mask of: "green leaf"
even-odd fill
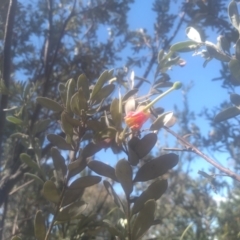
[[[232,75],[239,83],[240,81],[240,61],[236,59],[231,59],[231,61],[229,63],[229,68]]]
[[[114,125],[115,126],[117,130],[119,130],[123,127],[121,127],[122,123],[122,105],[120,100],[115,98],[112,102],[110,107],[110,111]]]
[[[87,204],[85,202],[81,201],[77,201],[77,202],[72,203],[68,205],[67,206],[60,209],[59,213],[56,218],[56,221],[61,222],[67,222],[74,219],[77,219],[82,213],[86,208]]]
[[[77,174],[78,174],[85,169],[87,165],[85,160],[81,160],[79,159],[74,161],[70,163],[69,163],[67,167],[68,167],[69,175],[70,178],[76,175]]]
[[[45,131],[48,126],[51,122],[52,121],[48,119],[44,119],[42,120],[38,120],[38,121],[34,123],[33,127],[32,134],[35,135],[40,132]]]
[[[37,211],[35,218],[34,224],[35,236],[37,240],[44,240],[46,235],[46,231],[45,220],[42,214],[42,211]]]
[[[63,107],[60,104],[53,100],[46,97],[37,97],[36,100],[39,104],[46,108],[55,112],[59,112],[63,111]]]
[[[70,105],[71,107],[72,112],[79,116],[82,116],[82,110],[87,111],[88,106],[87,103],[86,99],[85,98],[84,93],[82,89],[79,89],[77,93],[76,93],[72,96]]]
[[[129,162],[124,159],[117,161],[117,163],[115,173],[117,177],[117,178],[121,184],[122,187],[125,193],[128,199],[133,190],[133,186],[132,177],[133,173],[132,168]]]
[[[110,84],[103,87],[103,88],[98,91],[98,93],[96,93],[94,98],[91,99],[94,104],[98,104],[102,102],[100,101],[102,101],[111,95],[115,88],[115,85],[114,84]]]
[[[62,150],[72,150],[72,146],[65,141],[65,139],[58,135],[54,134],[50,134],[46,136],[48,137],[47,138],[49,141],[50,142],[57,147]]]
[[[126,211],[125,212],[125,208],[122,202],[116,193],[112,186],[108,181],[104,180],[103,182],[104,186],[106,189],[109,195],[111,195],[112,199],[113,197],[114,202],[124,214]]]
[[[239,32],[239,16],[237,4],[234,0],[232,1],[231,1],[228,7],[228,14],[232,24]]]
[[[48,181],[45,182],[43,188],[43,196],[49,201],[54,203],[58,203],[60,199],[60,194],[55,184],[54,183],[54,182],[48,180]]]
[[[129,145],[130,147],[136,154],[139,158],[140,159],[146,156],[151,150],[155,145],[157,141],[157,135],[154,133],[150,133],[146,135],[141,139],[137,139],[139,138],[134,137],[129,141]]]
[[[135,95],[138,91],[138,89],[134,88],[136,89],[132,89],[125,94],[122,99],[122,102],[124,102],[130,98],[131,97]]]
[[[61,122],[62,130],[65,132],[66,136],[66,141],[69,145],[70,144],[72,143],[73,131],[73,127],[69,122],[67,117],[68,113],[64,111],[63,111],[61,115]]]
[[[84,160],[85,159],[92,156],[102,149],[102,147],[98,145],[93,143],[94,142],[90,142],[90,143],[86,145],[82,152],[82,156]]]
[[[216,115],[214,119],[215,122],[219,122],[224,121],[237,116],[240,115],[240,109],[237,107],[230,107],[226,109],[225,109]]]
[[[85,189],[83,188],[79,189],[67,189],[65,192],[62,203],[62,206],[66,206],[80,199],[81,199]]]
[[[51,147],[51,153],[53,161],[54,167],[57,173],[57,175],[59,179],[59,180],[63,181],[65,176],[67,172],[67,168],[65,162],[65,160],[60,153],[57,148],[53,147],[52,149]]]
[[[91,94],[90,100],[91,98],[91,100],[95,98],[96,94],[100,91],[105,83],[112,78],[112,73],[110,71],[106,70],[100,75],[100,76],[97,81],[95,85]]]
[[[133,224],[132,235],[132,239],[141,239],[142,237],[151,226],[153,225],[154,221],[154,215],[156,206],[156,202],[153,199],[146,202],[136,218]]]
[[[12,116],[7,116],[6,119],[7,121],[15,124],[18,125],[22,124],[24,122],[22,120],[16,117]]]
[[[139,162],[140,159],[137,154],[134,150],[137,145],[138,142],[139,144],[139,139],[137,137],[133,137],[128,143],[128,160],[132,166],[136,166]],[[132,148],[133,147],[133,150]]]
[[[37,171],[41,173],[41,171],[37,163],[33,161],[29,155],[25,153],[21,153],[23,154],[20,154],[20,158],[23,163],[24,163],[34,170]]]
[[[218,49],[216,45],[212,44],[206,43],[206,47],[209,55],[211,57],[209,58],[214,58],[221,61],[225,62],[229,62],[231,59],[231,58],[219,49]]]
[[[68,113],[71,113],[71,101],[73,94],[74,96],[75,88],[75,84],[76,86],[74,79],[69,79],[66,84],[66,91],[67,95],[66,104],[66,109]]]
[[[134,181],[135,182],[142,182],[154,179],[165,174],[166,173],[172,168],[177,165],[178,161],[178,157],[177,155],[173,153],[169,153],[158,157],[149,161],[142,166],[138,171],[136,174]]]
[[[104,176],[110,178],[115,181],[119,181],[118,180],[115,174],[115,169],[107,164],[104,163],[100,161],[94,161],[96,160],[88,162],[88,164],[87,164],[90,169],[96,173],[102,176]]]
[[[232,103],[233,104],[237,106],[238,107],[240,107],[240,95],[238,94],[232,93],[234,94],[230,94],[230,99]]]
[[[158,117],[152,124],[150,127],[150,130],[154,131],[154,130],[158,131],[159,130],[163,127],[164,127],[165,121],[164,121],[166,116],[170,113],[172,112],[166,112],[164,113],[159,116]]]
[[[199,33],[196,29],[192,27],[188,27],[186,30],[187,37],[191,40],[195,42],[200,43],[202,42],[201,37]]]
[[[187,52],[194,51],[199,48],[199,44],[195,41],[189,40],[190,41],[179,42],[171,46],[170,49],[173,52]]]
[[[24,176],[29,177],[35,180],[42,185],[44,185],[44,181],[36,175],[34,174],[29,173],[25,173]]]
[[[85,99],[87,99],[88,100],[90,96],[89,85],[88,79],[87,78],[85,74],[81,74],[78,78],[77,83],[77,87],[78,91],[80,88],[83,92]]]
[[[73,189],[77,190],[76,189],[86,188],[94,185],[99,183],[100,182],[102,178],[98,176],[83,176],[85,177],[81,177],[72,182],[70,186],[69,185],[69,189],[73,190]]]
[[[146,202],[151,199],[154,199],[155,201],[159,199],[167,189],[168,185],[167,180],[162,180],[158,179],[152,183],[148,187],[145,191],[143,191],[139,197],[135,200],[132,210],[132,214],[135,214],[139,212],[143,207]]]

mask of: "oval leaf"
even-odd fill
[[[34,170],[40,172],[41,174],[41,171],[37,163],[33,161],[29,155],[25,153],[22,153],[20,156],[21,161],[27,165]]]
[[[42,211],[37,211],[35,218],[34,225],[35,236],[37,240],[43,240],[45,239],[46,231],[45,220],[43,216],[42,215]]]
[[[117,129],[121,129],[122,117],[122,105],[118,98],[117,100],[115,97],[112,102],[110,107],[110,111],[114,125],[116,128]]]
[[[63,107],[60,104],[53,100],[45,97],[37,97],[36,100],[38,103],[44,107],[48,108],[48,109],[56,112],[60,112],[63,111]]]
[[[202,42],[201,37],[199,33],[196,29],[192,27],[188,27],[186,30],[186,33],[189,39],[194,41],[195,42],[200,43]]]
[[[76,179],[74,182],[73,181],[69,187],[69,189],[76,189],[74,190],[81,188],[86,188],[99,183],[101,181],[101,177],[97,176],[86,176]]]
[[[146,202],[151,199],[154,199],[155,201],[159,199],[167,189],[168,184],[167,180],[160,180],[158,179],[155,181],[150,185],[149,185],[147,189],[141,193],[141,194],[136,200],[134,203],[132,210],[132,214],[135,214],[139,212],[143,207]]]
[[[77,83],[77,87],[78,91],[80,89],[82,89],[83,93],[85,97],[85,99],[87,99],[88,101],[90,94],[89,87],[89,83],[87,78],[85,74],[81,74],[78,78]]]
[[[107,98],[111,95],[115,88],[115,85],[114,84],[110,84],[105,86],[101,89],[100,89],[98,93],[97,92],[94,98],[92,98],[92,102],[95,104],[97,104],[102,103],[100,102]]]
[[[50,142],[57,147],[62,150],[72,150],[72,146],[65,141],[65,139],[58,135],[54,134],[50,134],[46,136],[48,137],[47,138],[49,141]]]
[[[22,120],[16,117],[12,116],[7,116],[6,119],[7,121],[15,124],[18,125],[22,124],[24,122]]]
[[[77,160],[76,160],[68,164],[69,177],[70,178],[76,175],[77,174],[78,174],[83,170],[85,169],[87,165],[85,160],[81,160],[79,159]]]
[[[195,49],[199,48],[199,44],[198,44],[194,41],[189,40],[189,41],[180,42],[175,44],[170,47],[170,50],[173,52],[187,52],[197,50]]]
[[[65,192],[62,203],[62,206],[66,206],[82,198],[85,189],[83,188],[81,189],[67,189]]]
[[[226,109],[216,115],[214,119],[215,122],[219,122],[224,121],[237,116],[240,114],[240,109],[236,107],[230,107]]]
[[[235,1],[231,1],[228,7],[228,14],[232,24],[238,31],[239,29],[239,16],[237,4]]]
[[[82,156],[84,160],[85,159],[92,156],[102,149],[103,148],[99,145],[95,144],[92,142],[91,142],[85,146],[82,152]]]
[[[156,158],[146,163],[140,168],[136,174],[134,181],[135,182],[142,182],[154,179],[165,174],[166,172],[172,168],[177,165],[178,161],[178,157],[177,155],[173,153],[169,153]]]
[[[94,161],[96,160],[92,161],[91,161],[87,164],[90,169],[96,173],[102,176],[104,176],[110,178],[115,181],[119,181],[118,180],[115,174],[115,169],[107,164],[104,163],[100,161]]]
[[[55,184],[54,183],[54,182],[48,180],[48,181],[45,182],[43,188],[43,196],[49,201],[54,203],[58,203],[60,198],[60,195],[58,190]]]
[[[57,173],[58,178],[62,181],[63,181],[65,176],[67,172],[67,167],[65,163],[65,160],[60,153],[57,148],[53,147],[52,149],[51,147],[51,153],[53,161],[54,167]]]
[[[36,175],[34,174],[29,173],[25,173],[24,176],[29,177],[30,177],[30,178],[35,180],[42,185],[44,185],[44,181]]]
[[[230,99],[232,103],[233,104],[237,106],[240,106],[240,95],[238,94],[233,93],[233,94],[230,95]]]
[[[139,139],[135,137],[133,137],[128,143],[128,160],[132,166],[136,166],[139,162],[139,158],[135,151],[131,148],[132,146],[130,145],[133,145],[133,147],[137,145],[135,145],[139,140]]]
[[[49,124],[50,124],[51,120],[48,119],[45,119],[37,121],[33,126],[33,129],[32,134],[34,135],[40,132],[45,131]]]
[[[77,93],[76,93],[72,96],[70,104],[72,112],[79,116],[82,116],[82,112],[83,110],[86,111],[88,107],[87,102],[86,100],[82,89],[79,89]]]
[[[123,159],[119,161],[118,161],[115,172],[118,179],[121,184],[122,187],[125,193],[128,199],[133,190],[132,174],[133,174],[132,168],[129,162]]]
[[[165,121],[164,121],[166,116],[170,113],[173,113],[171,112],[166,112],[164,113],[159,116],[158,117],[152,124],[150,127],[150,130],[155,131],[153,130],[157,131],[161,129],[163,126],[164,128]]]
[[[232,59],[229,63],[229,68],[232,75],[239,83],[240,81],[240,61],[236,59]]]
[[[129,100],[127,99],[135,95],[138,91],[138,89],[136,88],[134,89],[132,89],[125,94],[122,99],[122,102],[127,101],[125,100]]]
[[[110,71],[106,70],[100,75],[100,76],[97,81],[97,82],[94,87],[91,95],[91,100],[95,98],[96,95],[101,89],[106,82],[112,78],[112,73]]]
[[[137,142],[135,138],[133,141],[130,145],[132,150],[135,151],[135,152],[140,159],[146,156],[151,150],[155,145],[157,141],[157,135],[154,133],[150,133],[146,135],[143,138],[138,141]]]
[[[153,225],[154,221],[154,216],[156,205],[156,203],[153,199],[148,201],[144,204],[144,206],[139,213],[133,224],[132,235],[132,239],[141,239],[141,238],[149,228]]]

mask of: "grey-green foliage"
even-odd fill
[[[163,55],[159,54],[159,68],[156,72],[154,85],[151,94],[157,94],[162,91],[161,87],[171,86],[170,77],[166,72],[175,64],[180,64],[178,56],[170,55],[171,61],[163,54],[168,50],[172,40],[172,27],[178,24],[198,25],[203,35],[205,28],[210,26],[219,31],[226,27],[226,19],[222,16],[213,21],[211,17],[215,14],[223,14],[224,1],[218,1],[214,3],[214,7],[202,1],[182,3],[181,10],[185,12],[185,21],[181,22],[178,12],[174,13],[170,11],[175,1],[153,0],[153,12],[156,16],[154,28],[155,32],[152,37],[147,30],[130,29],[128,25],[128,11],[133,1],[129,0],[97,1],[92,1],[88,5],[83,1],[77,2],[73,12],[74,1],[55,2],[50,0],[45,2],[37,1],[26,4],[24,1],[19,1],[15,19],[12,46],[12,81],[9,89],[5,89],[1,86],[9,96],[8,120],[4,134],[4,141],[2,145],[4,152],[1,157],[1,191],[6,179],[14,178],[24,167],[24,171],[30,171],[23,180],[21,174],[15,178],[13,185],[5,190],[9,193],[13,186],[21,185],[30,179],[35,181],[20,189],[8,198],[8,209],[5,221],[3,236],[10,237],[14,229],[21,229],[20,233],[23,239],[35,239],[34,235],[38,231],[37,222],[40,222],[40,228],[44,230],[44,220],[49,226],[54,207],[53,203],[58,203],[61,196],[58,191],[62,188],[64,177],[59,172],[59,168],[66,172],[62,159],[59,155],[61,167],[51,161],[50,143],[62,150],[75,150],[80,145],[75,142],[74,134],[78,133],[81,137],[82,131],[77,132],[72,130],[81,129],[81,122],[73,116],[73,112],[83,118],[85,110],[92,116],[99,111],[99,117],[87,125],[97,143],[104,139],[103,146],[111,147],[116,154],[121,150],[118,146],[108,142],[109,138],[115,137],[122,130],[119,121],[120,109],[116,112],[112,111],[112,118],[109,123],[109,115],[105,115],[100,110],[102,102],[100,98],[107,98],[113,90],[113,85],[104,86],[100,83],[93,88],[88,86],[101,79],[100,75],[104,70],[118,67],[121,56],[127,67],[141,66],[146,69],[143,77],[137,79],[149,84],[148,73],[157,61],[156,54],[161,47]],[[68,225],[69,234],[73,240],[78,234],[87,237],[95,236],[99,233],[94,231],[97,223],[95,220],[107,215],[112,222],[105,221],[111,234],[125,234],[121,225],[117,231],[111,223],[119,221],[119,216],[124,217],[120,212],[113,216],[109,208],[112,204],[103,200],[99,205],[97,216],[90,211],[89,215],[81,214],[86,205],[80,200],[86,188],[100,182],[100,177],[84,176],[88,173],[85,169],[87,165],[94,171],[97,162],[90,163],[82,161],[98,152],[100,148],[92,143],[87,143],[91,138],[86,133],[82,149],[73,156],[71,152],[64,160],[69,163],[68,168],[70,177],[81,173],[82,177],[74,183],[77,187],[78,191],[71,185],[66,191],[66,195],[63,199],[63,207],[58,216],[60,221],[68,221],[71,217],[78,218],[78,228]],[[140,237],[145,229],[140,227],[144,222],[147,227],[154,224],[152,210],[155,206],[154,200],[148,199],[148,192],[147,197],[143,197],[146,208],[151,210],[148,219],[144,219],[144,210],[137,216],[139,226],[134,225],[134,235]],[[136,165],[151,149],[156,142],[156,138],[152,135],[142,142],[143,147],[132,149],[129,161],[132,165]],[[1,50],[7,16],[8,1],[3,1],[0,7],[0,22]],[[104,182],[107,189],[122,212],[126,211],[122,202],[113,190],[110,183]],[[119,69],[114,80],[120,85],[127,87],[127,79],[125,70]],[[97,172],[116,180],[116,175],[122,174],[119,169],[115,172],[110,168]],[[101,27],[108,27],[110,34],[105,42],[100,40],[98,35]],[[123,175],[118,178],[128,196],[132,188],[126,187],[126,182],[131,184],[131,174],[125,183]],[[179,210],[180,221],[183,225],[177,228],[179,235],[187,225],[183,214]],[[78,76],[83,73],[89,78],[89,84],[77,81]],[[102,191],[98,189],[89,193],[91,199],[103,199],[96,194]],[[127,59],[121,53],[129,44],[132,50]],[[152,60],[141,54],[145,47],[149,47]],[[62,236],[55,226],[51,239],[58,239]],[[76,92],[75,98],[71,98],[74,80],[78,90],[82,86],[80,92]],[[96,106],[92,111],[86,108],[85,100],[92,100],[91,107]],[[79,108],[74,105],[79,99],[83,99],[83,105]],[[21,155],[25,164],[20,166],[21,162],[19,158],[20,154],[25,152],[29,155]],[[6,194],[0,194],[1,204],[5,201]],[[177,191],[172,190],[172,195],[182,198]],[[156,200],[160,197],[151,192],[150,196]],[[59,125],[60,116],[57,112],[61,112],[62,126]],[[63,219],[60,213],[67,213],[67,218]],[[76,156],[81,156],[76,161],[71,162]],[[170,159],[170,169],[175,161]],[[66,225],[60,230],[64,235]],[[67,139],[63,134],[60,130],[66,131]],[[198,207],[197,203],[194,208],[198,214]],[[35,228],[33,218],[36,212]],[[49,133],[48,137],[49,143],[44,137]],[[172,235],[168,232],[165,239]],[[113,80],[110,76],[106,81]],[[108,124],[117,128],[110,128]],[[87,227],[92,231],[85,231]],[[180,182],[176,179],[175,185]],[[104,233],[109,238],[109,233]],[[99,134],[99,130],[105,129]],[[56,93],[59,88],[60,94]],[[180,31],[180,27],[175,30]],[[105,202],[105,206],[100,205]],[[42,212],[38,211],[42,207]]]

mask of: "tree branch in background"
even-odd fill
[[[12,38],[14,23],[14,18],[17,4],[17,0],[10,0],[9,5],[6,24],[5,27],[4,41],[3,54],[3,63],[2,76],[5,87],[8,88],[9,86],[11,71],[11,54]],[[4,130],[5,121],[6,113],[3,109],[7,108],[8,100],[8,95],[6,94],[7,95],[2,94],[0,102],[0,152],[2,152],[2,142]],[[0,169],[2,168],[1,163],[1,157],[0,160]]]
[[[190,143],[184,138],[180,136],[176,133],[167,127],[164,127],[165,130],[175,137],[186,146],[186,150],[189,151],[190,151],[198,155],[204,159],[209,163],[228,176],[240,182],[240,175],[239,175],[228,169],[224,167],[218,163],[214,160],[209,157],[202,152],[196,147]]]
[[[172,41],[173,41],[180,29],[184,21],[184,19],[185,13],[183,12],[181,17],[175,30],[172,36],[167,40],[165,42],[162,48],[164,50],[166,50],[169,46]],[[147,78],[156,60],[157,56],[157,52],[155,48],[153,46],[152,51],[152,56],[151,60],[150,60],[145,72],[143,76],[143,78]],[[143,83],[143,81],[140,81],[136,86],[136,88],[140,88]],[[185,4],[183,7],[184,8]]]

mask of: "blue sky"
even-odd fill
[[[218,60],[212,60],[204,69],[203,66],[204,59],[199,56],[192,56],[193,53],[184,53],[180,55],[187,63],[183,68],[177,66],[168,72],[173,82],[180,81],[185,85],[189,85],[193,81],[193,86],[188,95],[190,109],[198,113],[204,108],[212,109],[214,107],[218,106],[225,100],[229,100],[229,93],[221,87],[221,81],[212,81],[212,79],[219,76],[219,70],[221,65]],[[153,35],[153,24],[156,18],[155,13],[151,10],[152,6],[153,0],[145,1],[138,0],[132,5],[129,14],[128,13],[129,18],[128,22],[131,30],[134,30],[142,28],[146,29],[148,34]],[[174,91],[159,102],[160,106],[164,107],[165,111],[170,111],[174,109],[174,105],[177,105],[181,109],[183,105],[182,102],[183,100],[182,91]],[[191,174],[195,177],[199,176],[197,174],[198,170],[207,170],[212,167],[205,160],[198,158],[194,163],[194,167]],[[202,133],[206,136],[211,129],[207,121],[203,118],[197,117],[195,122],[200,128]],[[107,150],[104,154],[103,151],[99,156],[99,158],[107,163],[114,165],[116,161],[111,161],[116,157],[111,155],[111,150]],[[172,44],[178,42],[187,40],[187,37],[185,33],[185,26],[180,29],[180,30]],[[219,153],[214,153],[214,156],[226,166],[228,164],[227,159],[229,157],[225,154]],[[207,40],[211,42],[216,43],[218,35],[215,32],[207,31],[209,37]],[[145,69],[133,68],[134,71],[137,76],[141,76]],[[179,1],[175,1],[177,2],[171,6],[174,12],[179,11]],[[153,69],[148,77],[148,81],[153,79],[154,70]],[[174,146],[175,142],[174,138],[170,137],[170,142]],[[125,50],[124,55],[129,55],[128,50]],[[159,139],[161,144],[165,140]],[[228,1],[226,1],[226,11],[227,9]],[[119,155],[118,159],[124,156],[123,155]],[[146,50],[146,55],[149,54]],[[175,27],[171,30],[174,31]],[[162,133],[158,136],[161,137]],[[145,88],[148,85],[144,85]]]

